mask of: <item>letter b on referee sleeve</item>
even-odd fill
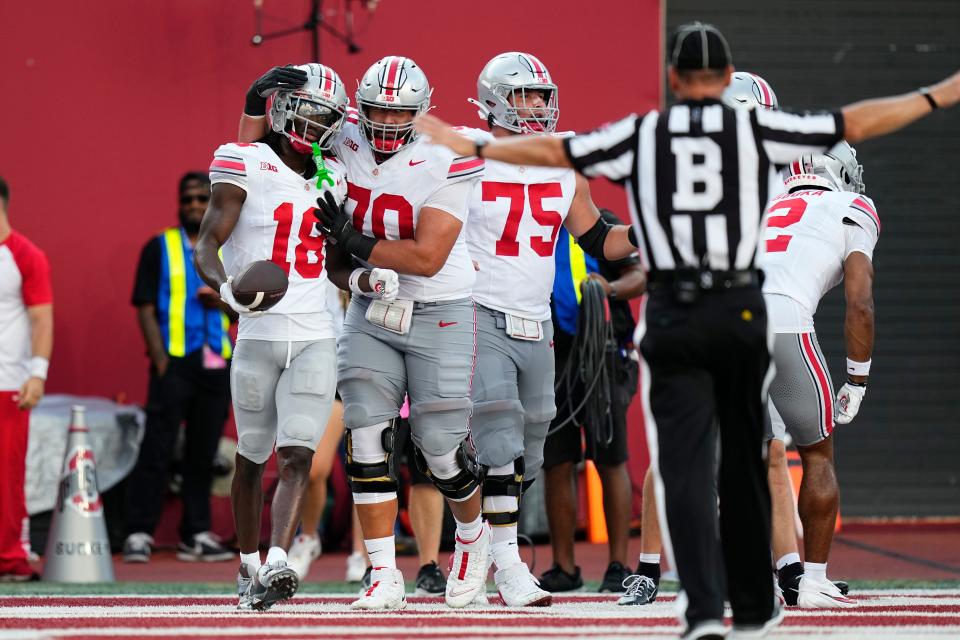
[[[673,209],[677,211],[694,211],[713,210],[723,198],[723,183],[721,174],[722,164],[722,152],[719,145],[711,139],[705,138],[676,137],[671,140],[671,151],[676,159],[676,189],[672,198]],[[700,190],[696,185],[703,185]]]

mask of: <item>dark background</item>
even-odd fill
[[[868,392],[858,418],[834,431],[843,516],[960,516],[960,302],[956,277],[960,263],[960,196],[956,158],[960,145],[960,113],[940,112],[894,136],[857,145],[868,194],[875,201],[883,227],[875,257],[876,344]],[[745,1],[672,0],[667,3],[667,30],[693,19],[714,23],[729,38],[736,68],[757,73],[770,82],[783,108],[835,108],[868,97],[900,93],[940,80],[960,67],[960,3],[953,0],[869,1]],[[843,293],[841,284],[823,300],[816,317],[817,332],[837,389],[845,379],[845,344],[843,340]]]

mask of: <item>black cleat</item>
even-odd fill
[[[446,590],[446,579],[438,565],[434,561],[421,567],[417,575],[415,595],[429,597],[444,595]]]
[[[555,563],[553,567],[542,574],[539,581],[541,588],[551,593],[573,591],[583,587],[583,582],[580,567],[576,567],[574,573],[567,573],[557,565]]]

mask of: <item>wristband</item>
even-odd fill
[[[617,300],[618,293],[617,288],[615,282],[609,282],[610,288],[610,292],[608,296],[609,300]]]
[[[931,94],[929,87],[923,87],[918,90],[921,95],[926,99],[930,106],[932,110],[937,110],[939,107],[939,105]]]
[[[42,380],[46,380],[49,366],[49,359],[39,356],[35,356],[31,358],[29,368],[31,377],[38,378]]]
[[[636,233],[635,227],[631,224],[629,228],[628,235],[628,240],[635,248],[639,248],[639,245]]]
[[[847,375],[863,376],[867,376],[869,375],[872,359],[865,362],[858,362],[847,358]]]
[[[362,268],[353,269],[348,282],[350,291],[356,294],[361,295],[367,293],[360,288],[359,283],[360,276],[368,270]]]
[[[479,158],[483,158],[482,152],[484,147],[486,146],[487,142],[486,140],[482,140],[475,143],[475,156]]]

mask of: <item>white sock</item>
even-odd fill
[[[778,571],[784,567],[788,565],[801,562],[800,553],[795,552],[786,554],[776,561],[776,568]]]
[[[460,541],[468,544],[476,541],[481,536],[483,522],[480,514],[471,522],[466,523],[456,520],[456,534]]]
[[[266,560],[266,564],[276,564],[281,562],[286,563],[287,561],[287,555],[286,550],[280,547],[270,547],[267,554]]]
[[[365,539],[364,543],[372,568],[384,568],[397,569],[396,561],[395,536],[390,536],[373,539]]]
[[[661,554],[657,553],[655,554],[641,553],[639,557],[639,563],[656,564],[660,564]]]
[[[250,553],[240,553],[240,560],[242,564],[246,564],[251,567],[254,571],[258,570],[261,565],[261,557],[259,551],[257,551]]]
[[[814,581],[820,581],[818,582],[826,581],[826,575],[827,563],[818,563],[804,562],[804,576],[809,578]]]
[[[492,533],[490,553],[497,568],[501,570],[522,563],[516,536],[517,527],[515,525],[511,527],[495,527],[491,529]],[[502,529],[508,529],[512,530],[512,537],[498,540],[498,535],[503,535]]]

